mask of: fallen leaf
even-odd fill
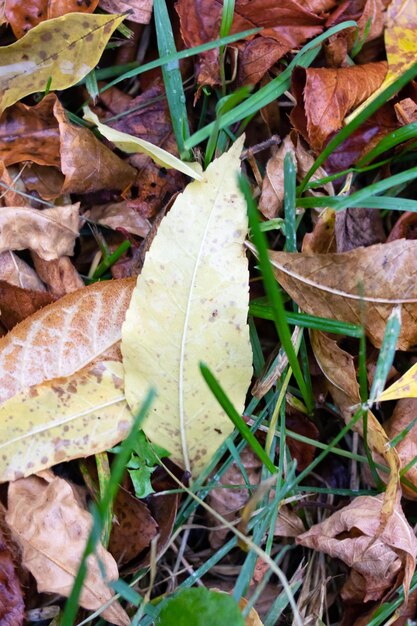
[[[98,4],[98,0],[54,0],[54,3],[47,0],[31,0],[23,5],[20,0],[5,0],[5,16],[11,27],[16,38],[18,39],[24,36],[29,30],[43,21],[55,18],[60,17],[70,12],[79,12],[92,13]]]
[[[18,180],[19,176],[16,176],[14,181],[11,177],[8,170],[0,159],[0,206],[26,206],[28,200],[18,193],[17,188],[19,184]]]
[[[2,452],[0,463],[0,482],[15,480],[35,473],[61,462],[88,456],[108,449],[117,444],[126,437],[131,426],[132,417],[125,401],[123,387],[123,368],[120,362],[106,361],[90,365],[69,376],[52,379],[23,390],[0,405],[0,448]]]
[[[417,399],[413,398],[401,398],[396,404],[393,412],[390,418],[384,422],[383,426],[390,440],[392,440],[405,430],[407,434],[396,444],[395,449],[400,461],[400,468],[402,469],[409,465],[417,457],[417,426],[415,423],[410,430],[410,425],[417,415]],[[417,468],[414,462],[404,476],[417,488]],[[405,497],[413,500],[417,500],[417,492],[403,484],[403,492]]]
[[[417,103],[413,99],[409,98],[405,98],[399,102],[394,105],[394,109],[398,120],[401,125],[405,125],[417,122]]]
[[[38,91],[43,92],[51,75],[53,79],[50,88],[54,90],[62,90],[74,85],[87,75],[97,64],[112,33],[123,20],[125,16],[103,15],[93,15],[77,13],[70,13],[64,16],[43,22],[29,31],[22,39],[8,46],[0,47],[0,62],[2,78],[2,90],[0,94],[0,113],[25,96]]]
[[[8,510],[6,521],[22,550],[23,565],[27,567],[36,579],[39,592],[57,593],[66,597],[70,594],[92,524],[92,515],[80,506],[71,486],[67,481],[44,472],[42,477],[35,476],[10,483],[8,493]],[[105,571],[107,581],[118,580],[117,566],[111,555],[98,543],[95,554],[87,559],[88,572],[80,596],[80,605],[89,610],[95,610],[111,599],[114,593],[102,578],[101,567]],[[130,620],[118,602],[114,602],[100,614],[111,623],[122,626],[129,626]]]
[[[303,523],[299,516],[289,506],[284,504],[279,507],[278,513],[274,530],[274,535],[284,537],[297,537],[306,530]]]
[[[398,219],[395,223],[391,231],[388,236],[387,241],[391,241],[399,239],[417,239],[417,214],[413,212],[406,212],[401,213]]]
[[[0,253],[0,280],[5,281],[11,285],[14,285],[23,289],[39,292],[46,291],[44,284],[34,270],[23,260],[11,251]]]
[[[68,295],[40,310],[25,320],[4,337],[0,339],[0,402],[4,402],[25,388],[56,378],[70,376],[94,361],[103,360],[104,354],[118,343],[121,337],[121,328],[134,286],[134,279],[100,282]]]
[[[417,342],[417,328],[414,321],[417,316],[417,292],[414,270],[417,254],[417,242],[411,241],[399,240],[384,244],[379,244],[342,253],[327,254],[270,252],[270,256],[277,279],[282,286],[306,313],[361,324],[360,304],[361,300],[359,284],[363,286],[366,334],[376,347],[381,346],[387,320],[394,306],[402,302],[402,326],[397,346],[399,350],[407,350]]]
[[[143,238],[147,235],[151,227],[149,220],[140,215],[132,206],[131,201],[123,201],[121,202],[95,206],[83,213],[83,217],[94,223],[106,226],[115,230],[119,228],[130,233]]]
[[[149,24],[152,14],[153,0],[99,0],[100,7],[109,13],[128,13],[128,20],[141,24]]]
[[[384,495],[374,496],[359,496],[351,503],[335,513],[323,522],[315,525],[302,535],[296,538],[297,543],[326,553],[345,562],[351,569],[350,575],[341,592],[342,598],[350,602],[364,602],[380,600],[403,583],[407,597],[411,580],[415,567],[415,559],[417,552],[417,540],[403,513],[398,501],[394,513],[389,518],[382,532],[379,532]]]
[[[245,619],[245,626],[264,626],[255,608],[253,606],[249,612]],[[243,611],[248,604],[248,600],[242,597],[238,602],[239,607]]]
[[[84,107],[84,119],[96,125],[99,131],[105,138],[113,143],[118,148],[128,153],[134,153],[141,152],[152,158],[155,163],[166,168],[173,168],[196,180],[202,180],[201,169],[198,163],[187,164],[165,150],[144,140],[117,130],[100,122],[97,116],[88,107]]]
[[[206,362],[220,378],[228,396],[238,411],[243,410],[245,396],[252,374],[252,359],[247,321],[248,293],[248,267],[243,245],[247,230],[246,206],[236,179],[240,167],[241,137],[229,151],[210,165],[201,180],[190,183],[163,220],[146,256],[140,279],[134,291],[122,332],[122,351],[125,370],[125,385],[126,397],[132,412],[136,413],[144,395],[151,386],[157,389],[158,395],[152,407],[150,416],[144,421],[143,429],[150,440],[170,451],[174,462],[197,475],[223,440],[233,430],[233,426],[206,385],[199,371],[200,360]]]
[[[46,260],[51,260],[64,255],[72,255],[75,241],[78,236],[79,208],[79,203],[73,205],[61,206],[40,210],[27,207],[3,207],[0,212],[0,253],[10,250],[17,250],[30,249],[35,251]]]
[[[333,208],[325,208],[319,215],[314,225],[313,231],[305,234],[302,243],[302,252],[309,253],[318,253],[327,254],[336,252],[336,238],[335,234],[336,212]]]
[[[329,135],[341,128],[346,114],[363,101],[381,85],[387,72],[387,62],[377,62],[343,68],[307,68],[297,67],[292,74],[292,90],[297,102],[291,113],[290,118],[293,125],[307,141],[313,150],[318,152],[322,150]]]
[[[378,402],[386,401],[404,398],[417,398],[417,362],[398,380],[381,393],[377,399]]]
[[[51,303],[55,300],[50,294],[45,291],[35,291],[18,287],[3,280],[0,280],[0,319],[2,324],[10,331],[14,326],[34,313],[39,309]]]
[[[321,33],[323,28],[324,18],[295,0],[288,0],[284,3],[277,3],[272,0],[256,0],[249,2],[245,0],[237,0],[234,7],[233,20],[230,33],[235,33],[257,27],[263,28],[258,37],[245,42],[238,46],[240,58],[240,82],[256,84],[272,65],[290,50],[297,47],[305,41]],[[181,36],[188,49],[218,38],[222,12],[222,3],[218,0],[180,0],[174,5],[180,18]],[[199,85],[221,85],[219,53],[217,48],[199,56],[200,66],[197,81]],[[266,38],[266,45],[261,39]]]
[[[361,208],[348,208],[344,210],[336,212],[335,234],[337,247],[337,252],[344,252],[361,247],[367,247],[375,244],[384,242],[386,240],[381,214],[373,209]]]
[[[25,609],[22,591],[18,576],[15,571],[14,563],[4,535],[0,527],[0,623],[4,626],[23,626],[25,615]]]
[[[69,257],[63,256],[58,259],[47,261],[43,259],[38,255],[32,251],[31,254],[37,274],[42,281],[47,285],[49,293],[55,297],[60,298],[79,289],[84,288],[84,283],[78,273],[75,269]]]

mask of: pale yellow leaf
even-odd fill
[[[6,521],[22,551],[22,561],[36,579],[39,592],[56,593],[65,596],[70,595],[92,524],[92,515],[81,507],[71,485],[66,481],[55,476],[50,472],[43,472],[41,476],[26,478],[10,483],[8,493],[8,510]],[[111,599],[114,593],[105,582],[118,580],[118,571],[116,563],[108,551],[99,542],[95,555],[91,555],[87,560],[87,574],[80,596],[80,606],[90,610],[96,610]],[[126,613],[116,601],[101,613],[103,618],[114,624],[121,626],[128,626],[130,621]],[[105,571],[106,581],[103,580],[97,557]]]
[[[417,398],[417,362],[398,380],[385,390],[377,399],[378,402],[405,398]]]
[[[8,46],[0,47],[0,77],[1,81],[0,100],[0,112],[25,96],[38,91],[43,93],[51,77],[50,90],[65,89],[77,83],[89,73],[97,64],[112,33],[126,16],[77,13],[69,13],[61,17],[44,21],[29,31],[23,38]]]
[[[10,250],[17,250],[30,249],[34,251],[45,260],[52,260],[64,255],[72,255],[75,241],[79,234],[78,226],[79,218],[79,203],[72,205],[54,207],[41,210],[25,207],[3,207],[0,212],[0,253]]]
[[[91,123],[95,124],[102,135],[111,142],[119,149],[129,154],[138,153],[142,153],[152,158],[155,163],[163,167],[175,169],[196,180],[202,180],[201,169],[198,163],[185,163],[165,150],[149,142],[112,128],[100,122],[99,117],[86,106],[84,109],[84,119]]]
[[[248,264],[243,247],[247,229],[246,205],[237,183],[243,139],[239,139],[229,151],[211,164],[200,181],[190,183],[163,220],[148,252],[122,330],[122,352],[125,371],[125,393],[133,413],[137,411],[146,392],[153,385],[159,394],[143,427],[150,439],[170,451],[175,462],[197,475],[234,427],[206,385],[200,373],[199,362],[205,361],[218,378],[238,411],[243,411],[246,392],[252,376],[252,358],[247,321],[248,303]]]
[[[91,365],[67,377],[50,380],[22,391],[8,400],[0,406],[0,482],[12,480],[35,473],[58,463],[76,458],[85,457],[105,450],[115,445],[127,436],[131,425],[131,414],[124,399],[123,380],[123,368],[120,362],[108,361]]]

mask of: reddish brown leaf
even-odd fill
[[[130,201],[123,201],[121,202],[95,206],[84,212],[83,217],[87,218],[90,222],[107,226],[114,230],[120,228],[127,232],[143,238],[148,234],[151,226],[150,222],[139,213],[134,207],[135,205]]]
[[[417,214],[413,212],[402,212],[399,218],[396,222],[391,231],[387,239],[388,242],[403,238],[412,240],[417,239]]]
[[[19,0],[5,0],[5,12],[6,20],[9,22],[16,37],[19,38],[26,34],[29,30],[41,22],[49,19],[56,18],[71,12],[81,12],[92,13],[98,4],[98,0],[52,0],[27,0],[23,3]]]
[[[401,125],[405,125],[417,122],[417,103],[413,99],[409,98],[405,98],[399,102],[394,105],[395,112],[398,120]]]
[[[13,560],[4,536],[0,528],[0,624],[3,626],[23,626],[25,609],[20,583],[15,571]]]
[[[267,38],[267,47],[262,43],[247,42],[239,46],[242,63],[240,78],[243,83],[254,83],[260,80],[264,73],[284,54],[322,31],[324,19],[295,0],[288,0],[284,3],[278,3],[273,0],[255,0],[251,2],[244,0],[237,0],[231,32],[238,32],[256,27],[263,27],[260,38]],[[218,35],[221,21],[222,3],[218,0],[179,0],[175,6],[180,18],[182,38],[187,47],[193,47],[215,39]],[[199,85],[220,85],[219,54],[217,49],[200,55],[200,68],[198,78]]]
[[[51,303],[55,300],[51,295],[44,291],[32,291],[28,289],[23,289],[2,280],[0,280],[0,300],[1,320],[3,325],[9,330],[17,324],[31,315],[39,309]]]
[[[357,106],[378,88],[384,79],[387,71],[387,62],[380,62],[345,68],[334,69],[322,68],[295,68],[292,77],[292,89],[298,103],[293,110],[290,117],[294,126],[303,136],[315,151],[320,151],[331,133],[336,131],[340,128],[347,113]]]
[[[383,503],[383,494],[374,497],[364,496],[355,498],[352,503],[342,509],[323,522],[314,526],[308,531],[296,539],[297,543],[326,553],[333,557],[343,560],[351,569],[349,577],[342,590],[342,596],[345,601],[362,602],[381,599],[403,582],[407,594],[415,566],[415,558],[417,554],[417,540],[398,502],[393,513],[380,534],[380,522]]]

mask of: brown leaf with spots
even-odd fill
[[[0,299],[1,323],[10,331],[14,326],[28,317],[38,310],[54,301],[53,297],[45,291],[35,291],[18,287],[0,279]]]
[[[417,553],[417,540],[397,500],[393,515],[392,513],[381,533],[380,528],[384,495],[374,496],[361,496],[354,499],[352,503],[332,515],[325,521],[314,526],[296,539],[297,543],[310,548],[324,552],[335,558],[343,560],[351,569],[349,577],[342,589],[341,593],[343,600],[351,602],[360,602],[377,601],[387,596],[402,583],[407,594],[415,567],[415,560]]]
[[[57,593],[66,597],[70,594],[92,524],[92,515],[80,506],[70,483],[47,472],[43,472],[42,476],[35,476],[10,483],[8,493],[8,511],[6,519],[14,538],[21,547],[23,563],[36,579],[39,592]],[[97,547],[97,556],[90,556],[87,561],[88,572],[80,596],[80,605],[89,610],[96,610],[111,599],[114,593],[102,578],[98,558],[104,569],[107,581],[118,580],[117,566],[112,556],[99,543]],[[127,626],[131,623],[126,613],[116,601],[101,613],[103,618],[114,624],[121,626]]]
[[[6,336],[0,339],[0,403],[4,401],[26,388],[54,378],[69,376],[94,361],[102,360],[106,352],[119,343],[121,336],[121,328],[135,283],[135,279],[124,279],[116,281],[106,281],[97,283],[63,297],[58,301],[45,307],[19,324]]]
[[[12,556],[0,525],[0,624],[3,626],[23,626],[25,614],[25,609],[22,591],[18,577],[16,573]]]
[[[308,252],[297,254],[271,251],[270,255],[277,279],[282,286],[306,313],[361,324],[360,302],[361,298],[359,284],[363,285],[365,317],[365,329],[368,337],[377,348],[381,346],[387,320],[395,304],[402,303],[402,324],[397,346],[401,350],[406,350],[417,342],[417,286],[415,274],[417,263],[417,241],[399,240],[384,244],[379,244],[342,253],[326,254],[316,254]]]
[[[5,0],[5,16],[11,27],[16,38],[18,39],[24,35],[32,28],[43,21],[59,17],[71,12],[79,12],[92,13],[98,4],[98,0],[55,0],[51,2],[50,0],[27,0],[23,3],[19,0]]]
[[[39,174],[52,168],[61,170],[63,176],[58,176],[48,188],[38,190],[41,196],[47,199],[53,199],[63,193],[84,193],[105,189],[125,190],[136,178],[136,170],[126,163],[96,138],[89,129],[71,124],[68,120],[64,109],[55,94],[50,93],[38,105],[30,107],[18,102],[0,117],[0,157],[7,164],[29,161],[48,168],[32,168]],[[26,179],[31,172],[25,171]]]
[[[131,21],[141,24],[149,24],[152,14],[153,0],[99,0],[100,7],[109,13],[129,13],[128,18]]]
[[[387,62],[380,62],[344,68],[333,69],[329,68],[306,68],[297,67],[292,74],[292,91],[297,101],[290,117],[292,123],[316,152],[322,150],[329,135],[341,128],[346,114],[363,101],[381,85],[387,72]]]
[[[245,0],[237,0],[235,4],[231,34],[258,27],[264,28],[256,38],[238,45],[240,60],[240,82],[256,84],[273,64],[290,50],[297,47],[305,41],[321,33],[325,19],[314,10],[310,10],[295,0],[288,0],[278,3],[273,0],[256,0],[249,2]],[[218,0],[179,0],[175,6],[180,18],[181,34],[185,45],[190,48],[215,39],[219,34],[223,4]],[[198,85],[221,85],[219,65],[219,53],[217,49],[200,55],[200,66],[198,76]],[[262,39],[266,39],[266,46]]]

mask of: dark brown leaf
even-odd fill
[[[347,210],[336,212],[335,237],[336,235],[337,252],[344,252],[361,247],[367,247],[385,241],[385,236],[382,218],[380,212],[374,209],[360,208],[348,208]]]
[[[0,622],[1,626],[23,626],[25,614],[25,609],[22,591],[19,580],[16,574],[13,560],[4,536],[0,527]]]

